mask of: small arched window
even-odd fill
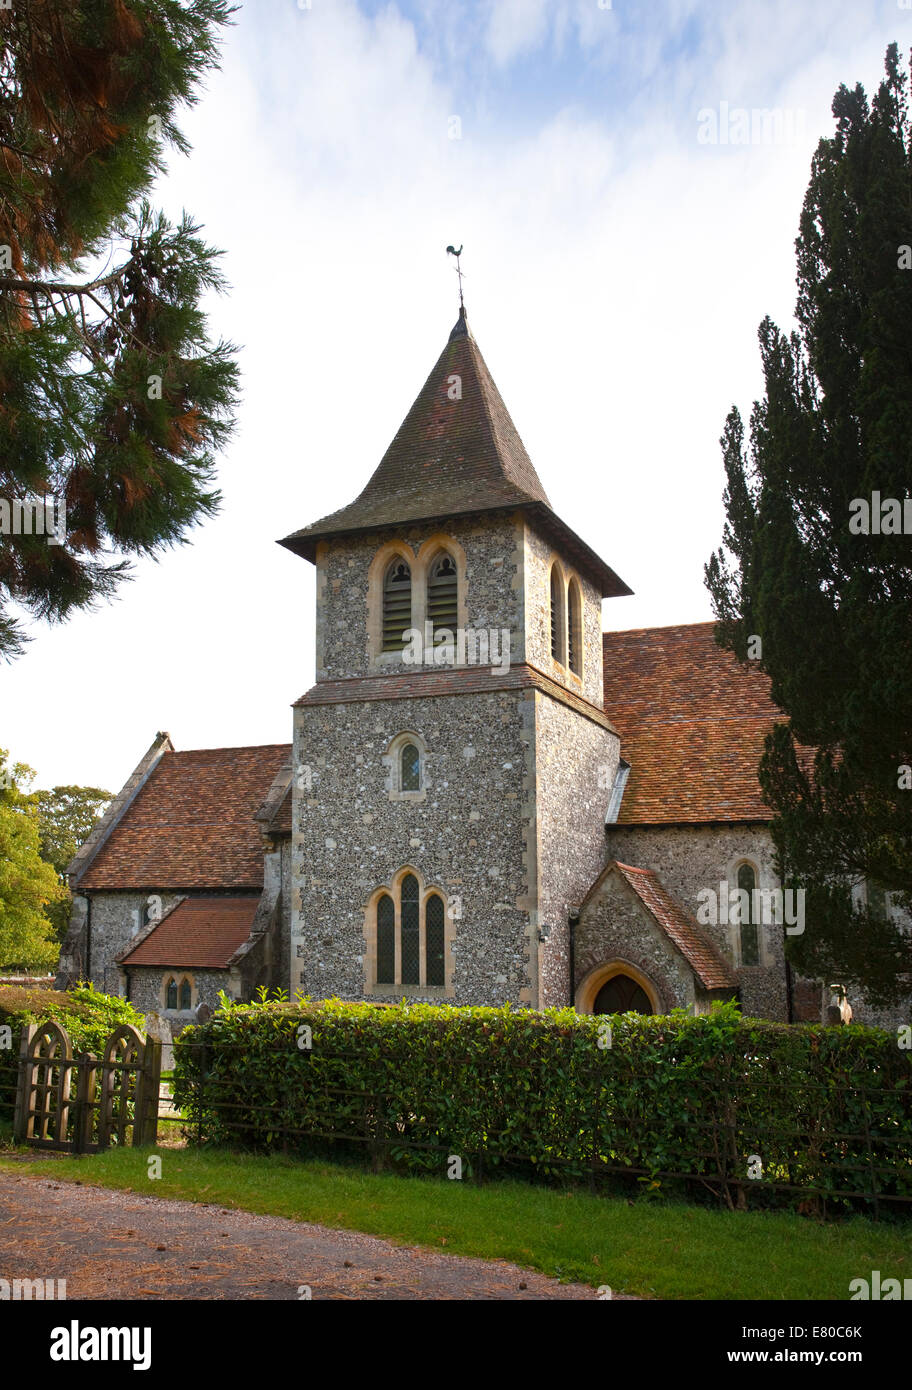
[[[179,996],[179,1008],[183,1011],[187,1011],[191,1009],[192,991],[190,981],[184,977],[180,985]]]
[[[421,766],[419,749],[412,743],[408,743],[403,746],[400,755],[400,792],[421,791]]]
[[[172,977],[168,979],[166,987],[166,1008],[170,1010],[176,1010],[178,1006],[178,996],[177,981]]]
[[[455,634],[458,624],[458,580],[455,562],[448,553],[443,553],[431,565],[428,577],[427,594],[427,615],[434,633],[445,630]]]
[[[568,662],[570,670],[579,677],[582,673],[582,621],[580,589],[575,579],[570,582],[568,593]]]
[[[754,911],[754,893],[756,886],[756,874],[752,864],[744,863],[738,868],[738,889],[747,894],[747,908],[740,911],[740,962],[742,966],[759,966],[759,933]]]
[[[565,629],[564,594],[562,578],[557,564],[552,566],[550,580],[550,620],[551,654],[553,659],[563,664],[564,660],[564,633]]]
[[[379,900],[377,906],[377,983],[395,983],[395,908],[392,898],[385,893]]]
[[[405,645],[404,633],[411,627],[411,571],[407,561],[397,557],[388,568],[384,582],[383,591],[382,651],[400,651]]]

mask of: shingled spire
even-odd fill
[[[343,533],[533,502],[548,504],[547,496],[467,324],[464,309],[461,313],[437,362],[366,487],[354,502],[282,540],[282,544],[311,560],[316,539]]]
[[[621,580],[557,518],[467,323],[464,307],[438,360],[368,484],[352,503],[284,538],[279,543],[313,563],[318,541],[332,537],[401,526],[405,523],[446,519],[460,515],[529,508],[573,550],[579,563],[602,584],[605,595],[630,592]]]

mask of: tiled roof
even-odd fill
[[[292,833],[292,787],[290,784],[267,827],[268,833],[280,835]]]
[[[537,689],[566,704],[610,731],[616,732],[602,710],[587,700],[562,686],[531,665],[519,663],[492,675],[490,666],[470,666],[412,670],[406,673],[318,682],[294,703],[299,707],[317,705],[452,695],[456,696],[519,689]]]
[[[757,773],[765,736],[776,721],[785,718],[770,699],[768,677],[739,664],[732,655],[715,645],[712,622],[693,625],[603,633],[605,710],[621,734],[621,756],[632,765],[617,824],[658,824],[769,820],[771,812],[762,799]]]
[[[468,326],[462,311],[438,360],[367,485],[352,503],[284,538],[280,543],[310,561],[315,561],[317,540],[333,536],[375,531],[408,523],[522,508],[561,546],[580,568],[601,585],[604,596],[630,593],[628,586],[553,511],[540,480]]]
[[[263,852],[260,832],[253,818],[270,789],[276,774],[289,757],[289,744],[237,748],[165,752],[149,778],[84,873],[72,886],[79,892],[171,889],[263,889]]]
[[[590,892],[590,897],[608,873],[617,870],[632,889],[660,927],[684,956],[706,989],[736,988],[737,982],[732,969],[707,935],[668,892],[654,872],[616,862],[608,866]]]
[[[135,948],[119,958],[123,965],[223,969],[227,967],[232,957],[248,938],[259,902],[259,897],[213,897],[188,897],[178,904]]]
[[[462,313],[445,347],[371,479],[354,502],[288,537],[283,543],[305,552],[289,543],[359,529],[397,525],[401,522],[510,506],[532,501],[549,501]],[[458,377],[459,391],[452,385]]]

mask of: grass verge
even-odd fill
[[[480,1187],[461,1182],[372,1173],[353,1166],[215,1150],[123,1148],[89,1156],[36,1159],[25,1164],[10,1155],[0,1157],[0,1171],[139,1192],[146,1195],[213,1204],[358,1231],[462,1255],[508,1260],[557,1278],[659,1299],[848,1299],[850,1280],[879,1268],[883,1278],[912,1276],[912,1244],[909,1226],[877,1224],[858,1217],[825,1226],[787,1213],[734,1213],[660,1201],[630,1203],[624,1198],[594,1196],[578,1190],[557,1191],[504,1180]],[[162,1178],[149,1179],[147,1159],[156,1151],[162,1159]]]

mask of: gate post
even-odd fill
[[[77,1153],[88,1153],[94,1147],[92,1139],[93,1129],[93,1114],[96,1089],[96,1071],[97,1059],[91,1052],[80,1053],[77,1059],[77,1089],[73,1130],[73,1151]]]
[[[37,1030],[37,1024],[26,1024],[22,1030],[20,1044],[17,1086],[14,1115],[14,1140],[19,1143],[25,1142],[28,1132],[29,1113],[31,1108],[31,1086],[35,1064],[30,1059],[30,1047],[32,1038]]]
[[[141,1066],[138,1072],[133,1131],[133,1146],[157,1143],[157,1132],[160,1096],[161,1042],[147,1035],[143,1050]]]

